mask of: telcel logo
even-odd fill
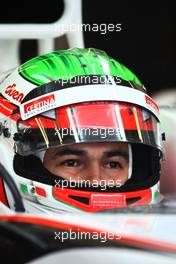
[[[16,88],[16,84],[15,83],[13,84],[8,86],[5,90],[5,94],[9,95],[13,99],[19,102],[23,102],[22,101],[24,97],[24,94],[19,92]]]
[[[150,106],[158,112],[159,110],[159,108],[157,104],[156,104],[154,100],[152,100],[149,96],[145,95],[146,104],[150,105]]]

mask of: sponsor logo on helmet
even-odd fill
[[[147,104],[157,111],[158,112],[159,111],[159,107],[158,106],[153,99],[146,95],[145,96],[146,104]]]
[[[23,93],[18,91],[16,88],[16,84],[15,83],[13,84],[8,86],[5,90],[5,94],[6,94],[11,97],[13,97],[11,98],[19,102],[23,102],[22,101],[24,97],[24,94]]]
[[[33,114],[31,115],[35,114],[39,114],[37,113],[41,112],[39,113],[50,110],[55,104],[55,98],[54,94],[50,94],[50,95],[45,96],[41,98],[34,100],[31,102],[25,104],[24,107],[24,114],[27,116]]]

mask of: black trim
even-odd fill
[[[16,152],[21,155],[29,155],[36,152],[37,150],[41,150],[46,148],[46,144],[40,129],[38,128],[34,128],[28,129],[25,134],[23,130],[20,131],[17,124],[18,133],[16,133],[14,138],[16,146]],[[81,143],[98,142],[121,142],[121,135],[117,133],[112,135],[108,134],[108,128],[107,131],[105,139],[101,137],[101,131],[96,135],[93,133],[95,129],[89,129],[89,133],[85,134],[85,136],[83,132],[84,138],[81,134],[77,128],[78,136]],[[48,137],[49,143],[49,147],[60,147],[60,142],[54,128],[45,128],[45,131]],[[77,143],[71,129],[69,128],[61,128],[62,132],[62,145],[72,144]],[[149,145],[153,146],[157,148],[155,140],[154,132],[147,130],[141,130],[143,138],[143,144]],[[141,142],[137,130],[125,130],[126,137],[128,141],[126,142],[135,144]],[[96,127],[95,132],[99,131]],[[57,129],[60,130],[60,128]]]

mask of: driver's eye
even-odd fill
[[[107,161],[109,162],[105,162],[104,166],[105,168],[116,169],[122,168],[122,166],[119,162],[115,161]]]
[[[77,160],[69,159],[71,160],[66,160],[61,163],[61,165],[71,167],[75,167],[79,166],[80,162]]]

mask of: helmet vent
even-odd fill
[[[86,197],[74,196],[69,195],[69,198],[71,198],[75,200],[88,205],[89,203],[89,198]]]
[[[131,198],[127,198],[126,201],[127,205],[133,204],[135,202],[141,199],[142,198],[138,196],[138,197]]]

